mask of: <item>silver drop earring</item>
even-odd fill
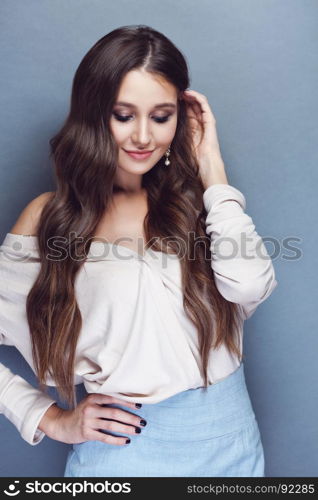
[[[169,147],[165,154],[166,155],[165,164],[166,166],[170,165],[170,162],[169,157],[171,150],[170,152],[170,147]]]

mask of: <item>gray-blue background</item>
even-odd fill
[[[267,476],[318,476],[318,432],[317,428],[318,392],[317,362],[318,344],[317,319],[317,229],[318,59],[318,0],[184,0],[180,1],[130,0],[2,0],[0,5],[1,107],[0,237],[2,241],[27,203],[42,192],[55,189],[48,157],[48,140],[59,128],[68,110],[72,77],[83,56],[98,39],[115,28],[127,24],[147,24],[169,36],[186,56],[190,68],[192,88],[206,95],[216,119],[220,144],[229,182],[243,192],[247,201],[247,212],[252,218],[272,257],[279,285],[271,296],[245,324],[244,343],[246,380],[261,432],[265,453]],[[15,427],[1,415],[0,420],[1,450],[0,476],[63,476],[66,455],[70,446],[47,437],[35,447],[22,440]],[[14,347],[1,346],[0,361],[35,385],[34,375],[18,351]],[[287,238],[298,238],[289,244],[302,251],[296,260],[294,252],[285,248]]]

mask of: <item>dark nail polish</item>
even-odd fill
[[[131,440],[129,438],[127,439],[126,440],[126,444],[130,443]]]
[[[143,419],[141,420],[140,421],[140,425],[145,426],[146,426],[147,422]]]
[[[141,433],[141,429],[138,427],[135,428],[135,433]]]
[[[137,408],[141,408],[142,406],[142,404],[138,403],[135,404],[135,405]]]

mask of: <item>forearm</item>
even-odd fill
[[[52,430],[57,419],[60,417],[64,410],[61,408],[55,403],[56,404],[51,405],[45,413],[39,423],[38,428],[51,438],[52,436]]]
[[[205,190],[212,185],[217,184],[229,184],[227,178],[225,171],[224,163],[221,157],[217,155],[206,160],[200,164],[200,176]]]
[[[216,286],[223,297],[229,301],[241,305],[244,311],[245,319],[251,315],[258,305],[266,299],[274,289],[277,283],[273,266],[261,236],[257,233],[252,218],[245,212],[246,206],[246,200],[242,192],[233,186],[219,184],[206,189],[202,196],[207,213],[206,222],[206,231],[211,239],[211,266],[214,272],[214,278]]]

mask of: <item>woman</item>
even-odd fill
[[[245,383],[242,350],[243,323],[271,293],[277,284],[272,263],[250,217],[244,211],[246,204],[244,194],[228,183],[216,133],[215,119],[205,96],[194,90],[187,90],[189,79],[187,64],[182,54],[164,35],[145,25],[119,27],[101,38],[83,58],[74,77],[69,115],[60,131],[50,141],[56,176],[56,191],[42,194],[28,205],[4,240],[1,249],[1,330],[3,344],[16,345],[37,375],[40,387],[36,389],[1,364],[1,408],[27,442],[35,446],[46,436],[73,445],[67,457],[65,476],[135,477],[140,476],[264,476],[264,458],[259,429]],[[47,385],[55,385],[68,408],[62,408],[44,392]],[[76,401],[75,384],[83,383],[88,394],[80,402]]]

